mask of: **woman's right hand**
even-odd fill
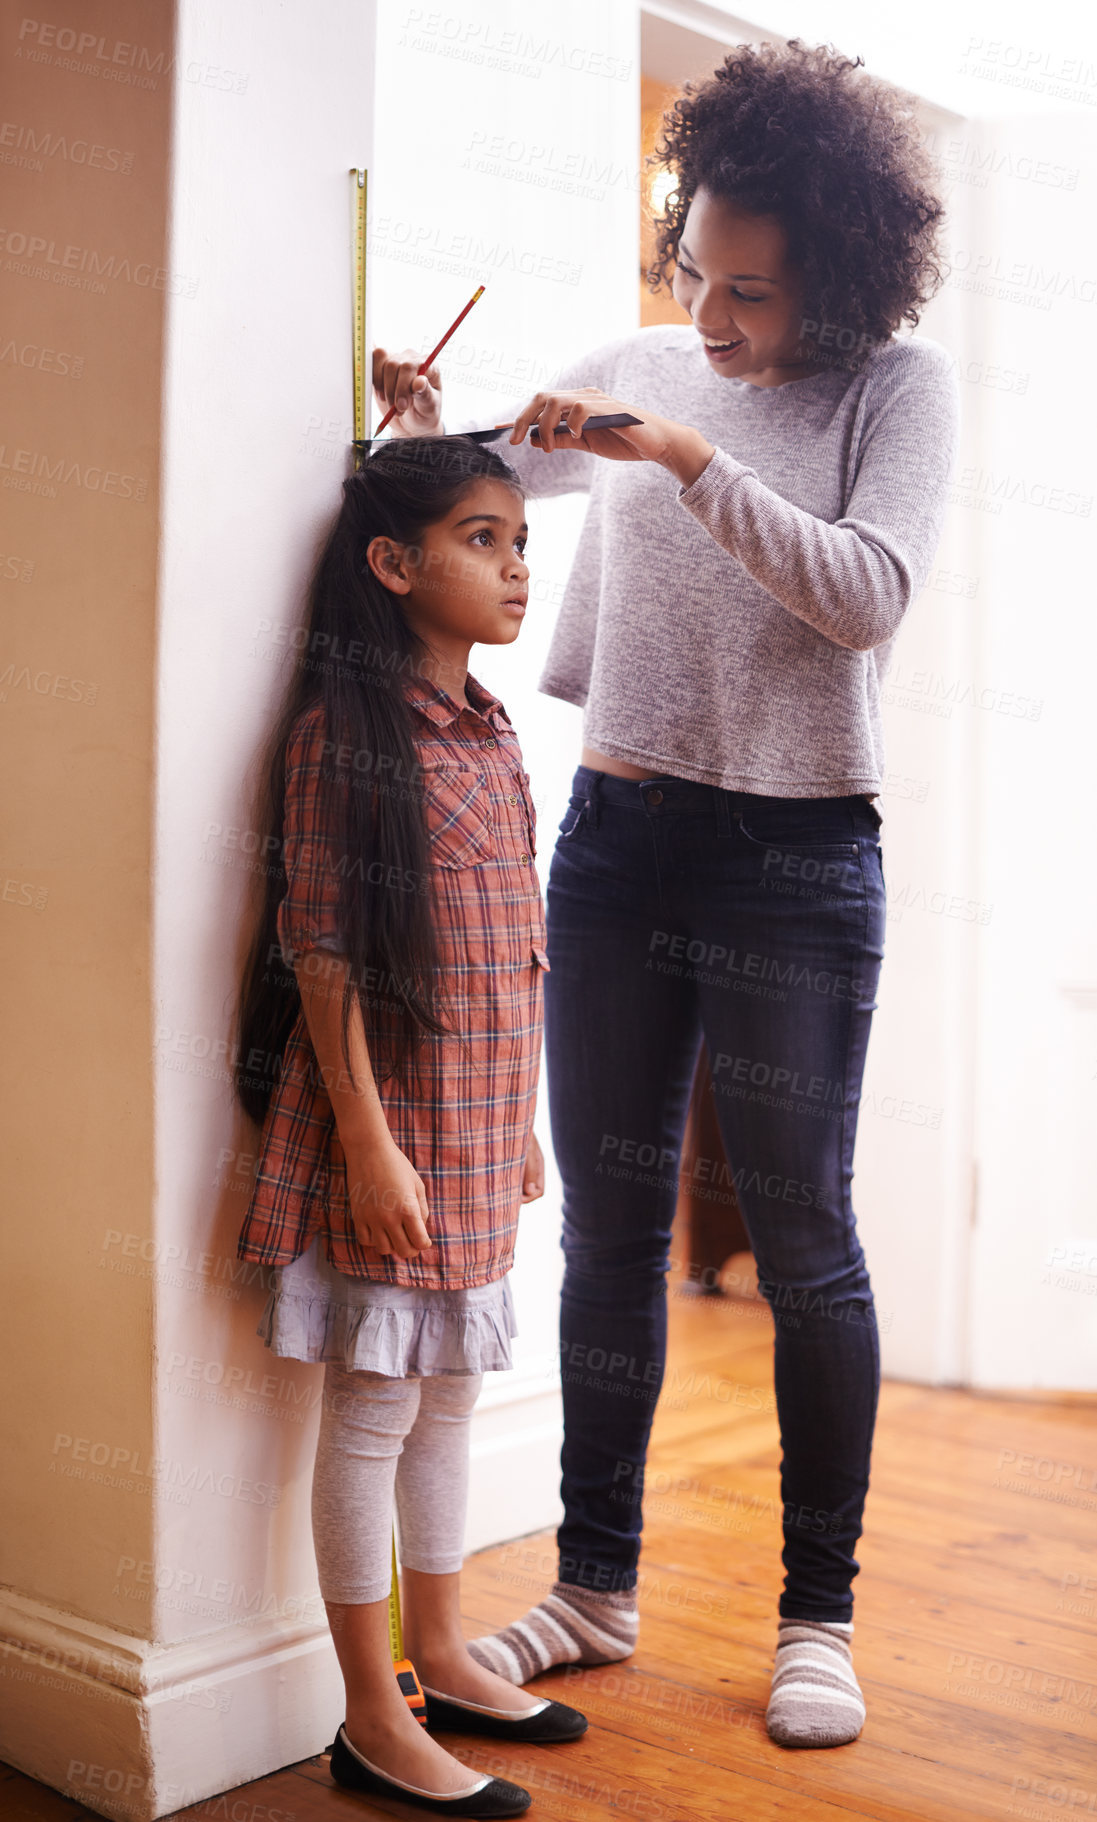
[[[429,366],[423,375],[417,374],[422,356],[408,348],[397,354],[391,354],[381,346],[373,349],[372,380],[375,400],[383,416],[395,404],[396,414],[385,433],[397,436],[425,436],[442,434],[441,377],[436,363]]]
[[[426,1227],[430,1218],[424,1183],[407,1156],[391,1138],[378,1144],[366,1143],[343,1148],[351,1217],[359,1242],[381,1253],[408,1259],[433,1244]]]

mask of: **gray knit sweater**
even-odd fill
[[[959,430],[959,390],[947,351],[929,338],[892,338],[857,375],[834,368],[768,389],[713,373],[691,325],[653,326],[604,344],[558,372],[560,389],[597,385],[624,404],[695,427],[716,449],[700,477],[687,489],[657,463],[608,461],[583,450],[544,452],[530,442],[492,444],[517,471],[528,497],[586,490],[588,507],[539,689],[584,707],[583,739],[610,756],[690,780],[785,798],[879,792],[885,767],[878,698],[897,630],[928,575],[940,537]],[[504,407],[446,430],[482,428],[515,416],[531,393]]]

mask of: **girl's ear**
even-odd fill
[[[411,586],[405,547],[389,537],[379,536],[371,540],[366,551],[366,561],[371,571],[384,586],[395,594],[406,594]]]

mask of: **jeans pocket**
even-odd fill
[[[761,854],[768,855],[774,864],[779,856],[804,854],[835,859],[858,860],[859,845],[848,818],[822,817],[778,811],[749,809],[732,812],[732,831]]]
[[[573,839],[586,825],[588,820],[588,804],[585,798],[572,794],[558,827],[559,838],[561,842]]]

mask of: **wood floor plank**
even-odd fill
[[[0,1787],[0,1815],[4,1822],[81,1822],[94,1814],[78,1802],[10,1767],[5,1767],[12,1773]]]
[[[1039,1752],[1039,1741],[1008,1723],[999,1730],[992,1717],[974,1717],[979,1750],[957,1757],[974,1726],[970,1717],[951,1713],[945,1705],[921,1702],[898,1689],[874,1685],[869,1699],[872,1718],[856,1745],[856,1776],[853,1784],[853,1749],[810,1755],[785,1752],[770,1740],[764,1729],[765,1692],[754,1702],[676,1684],[673,1668],[652,1659],[648,1670],[622,1665],[581,1672],[554,1673],[536,1681],[537,1690],[580,1707],[599,1731],[609,1728],[673,1751],[676,1745],[703,1751],[715,1770],[731,1769],[792,1788],[802,1795],[826,1793],[833,1801],[852,1802],[865,1813],[896,1820],[915,1814],[951,1822],[960,1815],[1008,1815],[1015,1774]],[[1056,1741],[1056,1776],[1076,1782],[1094,1762],[1091,1741]],[[901,1787],[897,1790],[897,1758],[902,1764]]]
[[[291,1765],[241,1787],[208,1798],[161,1819],[161,1822],[242,1822],[324,1822],[355,1822],[356,1817],[379,1821],[415,1814],[408,1806],[390,1808],[340,1790],[330,1778],[327,1755],[322,1755]]]

